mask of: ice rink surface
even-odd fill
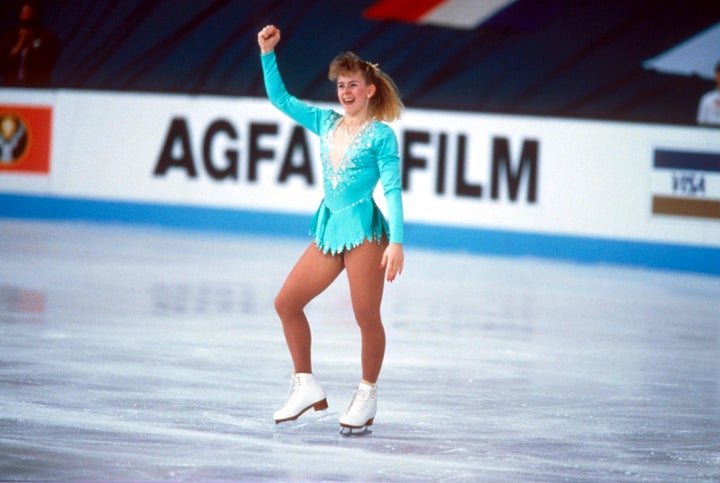
[[[0,220],[0,480],[43,481],[156,481],[573,481],[627,482],[720,481],[720,278],[613,266],[580,265],[533,259],[499,258],[406,249],[406,268],[400,279],[386,288],[383,315],[388,337],[386,360],[379,384],[379,408],[371,436],[348,438],[338,435],[338,420],[359,380],[359,336],[353,320],[344,276],[307,309],[314,333],[314,371],[328,392],[329,410],[308,413],[295,422],[275,426],[271,413],[285,402],[291,368],[280,326],[272,308],[274,295],[308,240],[261,238],[131,227]]]

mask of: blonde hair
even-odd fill
[[[404,107],[397,87],[391,78],[379,69],[377,65],[365,61],[352,52],[343,52],[334,58],[330,64],[328,76],[330,80],[336,81],[340,75],[345,75],[351,73],[360,73],[367,85],[375,85],[376,90],[374,95],[370,98],[369,107],[371,116],[376,120],[389,122],[399,118]]]

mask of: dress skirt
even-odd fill
[[[366,240],[380,242],[383,236],[388,236],[389,230],[387,221],[373,199],[369,198],[357,202],[345,207],[335,210],[330,209],[323,200],[315,213],[310,226],[310,234],[314,237],[315,243],[320,250],[325,253],[337,254],[359,246]]]

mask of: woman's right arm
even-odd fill
[[[265,86],[268,97],[272,104],[299,124],[313,132],[319,134],[323,110],[308,105],[299,100],[288,92],[280,75],[274,50],[280,38],[280,31],[271,25],[262,29],[258,35],[258,40],[261,50],[261,57]]]

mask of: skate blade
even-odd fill
[[[341,427],[339,434],[346,437],[352,437],[363,436],[367,435],[372,434],[372,431],[366,426],[359,428],[355,428]]]

